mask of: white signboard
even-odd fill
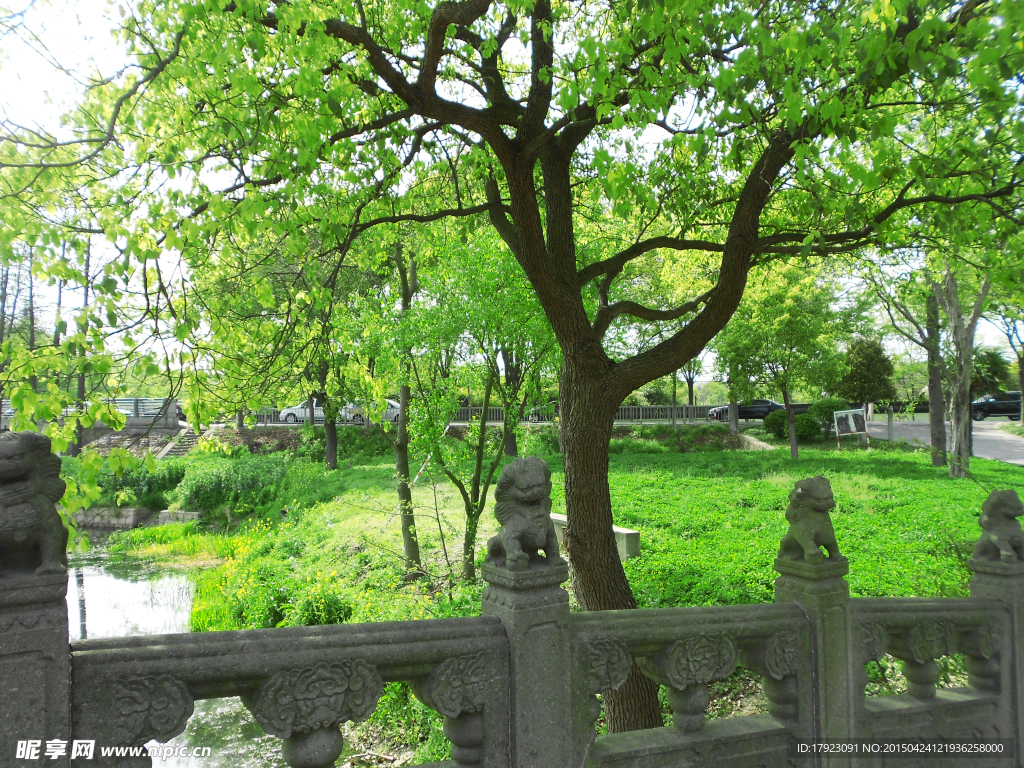
[[[837,444],[841,447],[840,438],[845,435],[851,435],[864,434],[870,447],[867,429],[867,423],[863,409],[852,409],[854,410],[838,411],[834,411],[834,421],[837,439]]]

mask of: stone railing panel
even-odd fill
[[[385,681],[410,681],[417,692],[429,691],[424,702],[444,713],[472,711],[478,731],[486,730],[490,738],[475,740],[456,725],[446,727],[455,750],[463,746],[476,752],[462,754],[460,765],[508,766],[508,643],[498,620],[482,618],[390,623],[87,640],[72,645],[73,723],[74,737],[112,746],[140,745],[152,739],[165,741],[183,730],[195,699],[240,696],[266,731],[282,738],[284,758],[293,765],[334,765],[330,754],[342,751],[339,723],[364,719],[372,713]]]
[[[574,696],[573,715],[574,752],[579,763],[657,765],[665,749],[709,751],[720,755],[724,765],[743,754],[758,754],[769,762],[785,758],[786,736],[810,736],[813,695],[810,635],[806,615],[796,604],[678,608],[572,614]],[[668,688],[675,728],[642,732],[660,746],[652,752],[627,733],[595,737],[594,724],[601,712],[595,695],[622,683],[634,657],[646,674]],[[727,677],[739,662],[763,675],[771,715],[730,718],[749,722],[741,726],[714,721],[705,724],[705,711],[708,704],[707,684]],[[755,745],[757,733],[765,737],[763,754]],[[736,745],[726,747],[718,742],[739,739]]]

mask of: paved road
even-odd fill
[[[974,423],[974,456],[999,460],[1024,466],[1024,438],[1014,436],[999,428],[1000,424],[1005,424],[1007,420],[1001,417],[991,417],[983,421]],[[910,441],[915,440],[925,445],[930,445],[929,425],[927,419],[927,414],[919,414],[916,421],[896,421],[894,427],[895,437]],[[887,431],[887,422],[876,415],[876,420],[869,422],[869,433],[872,438],[886,439]],[[947,423],[947,448],[951,428]]]

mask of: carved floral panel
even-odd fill
[[[314,666],[278,672],[263,683],[247,703],[255,718],[266,731],[281,738],[288,738],[293,732],[307,733],[315,729],[336,726],[345,721],[361,721],[372,713],[383,691],[383,682],[375,667],[360,658],[330,663],[322,662]]]
[[[142,745],[151,739],[166,742],[183,731],[194,710],[193,699],[182,681],[170,675],[161,675],[116,682],[113,689],[113,699],[115,738],[120,745]]]
[[[615,690],[625,683],[632,667],[632,657],[624,644],[617,640],[609,639],[603,639],[591,642],[587,646],[589,685],[589,692],[595,694],[610,690]]]

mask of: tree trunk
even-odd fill
[[[85,357],[86,353],[84,347],[79,349],[78,358],[79,372],[77,378],[77,384],[76,403],[79,411],[83,410],[86,390],[86,378],[84,370]],[[82,306],[83,316],[89,305],[89,288],[91,276],[91,240],[87,242],[84,267],[85,284],[83,286],[83,301]],[[79,456],[84,446],[84,428],[80,420],[75,431],[75,441],[69,447],[69,456]]]
[[[413,510],[409,465],[408,409],[411,389],[407,384],[400,387],[400,406],[397,438],[394,444],[398,482],[397,490],[401,515],[402,534],[406,568],[410,576],[420,576],[421,562]]]
[[[307,399],[308,422],[311,427],[315,424],[315,401],[313,395],[309,395]]]
[[[337,467],[338,444],[337,435],[337,425],[335,419],[325,419],[325,462],[328,470],[335,470]]]
[[[739,419],[738,412],[739,408],[738,401],[733,397],[731,397],[729,405],[729,433],[732,435],[737,435],[739,431]]]
[[[984,280],[969,316],[965,317],[959,300],[958,283],[948,264],[943,285],[933,283],[933,291],[948,318],[955,351],[955,363],[951,385],[952,442],[949,474],[955,478],[969,476],[972,419],[971,406],[971,384],[973,377],[973,360],[975,331],[989,288],[988,277]]]
[[[463,579],[467,581],[471,581],[475,580],[475,546],[479,520],[479,514],[475,515],[467,515],[462,551]]]
[[[245,410],[241,409],[236,412],[235,419],[235,424],[236,432],[240,434],[244,431],[245,427]]]
[[[931,460],[933,466],[945,466],[947,462],[946,451],[945,401],[942,378],[942,361],[940,347],[940,324],[938,299],[933,288],[926,298],[926,327],[928,384]]]
[[[949,473],[952,478],[967,477],[969,473],[970,445],[970,433],[972,422],[970,388],[970,378],[964,380],[960,374],[951,391],[952,433],[950,465]],[[972,366],[968,363],[966,376],[970,376]]]
[[[510,409],[512,402],[512,393],[518,393],[520,389],[522,380],[522,360],[516,360],[514,352],[502,348],[501,354],[505,371],[505,389],[502,400],[506,411]],[[509,457],[517,457],[518,451],[516,429],[507,416],[504,420],[504,454]],[[511,424],[513,428],[509,428]]]
[[[574,362],[567,354],[560,383],[560,441],[564,463],[566,507],[568,518],[564,541],[572,563],[571,582],[574,594],[583,609],[589,611],[637,608],[636,602],[622,567],[612,531],[612,513],[608,475],[610,438],[617,404],[609,401],[603,383],[587,365]],[[663,726],[657,695],[658,687],[634,666],[630,677],[622,688],[605,696],[605,711],[610,733]]]
[[[694,391],[694,380],[687,378],[688,398],[688,403],[691,407],[695,404]]]
[[[1024,427],[1024,356],[1018,355],[1018,388],[1021,393],[1021,407],[1019,415],[1020,417],[1020,424]]]
[[[798,447],[795,428],[795,415],[790,400],[790,395],[787,387],[782,387],[781,389],[785,407],[787,424],[791,451],[791,458],[795,460],[798,459]]]
[[[677,390],[677,377],[676,372],[673,372],[672,377],[672,403],[671,426],[674,431],[676,428]]]
[[[29,332],[28,348],[30,352],[35,350],[35,324],[34,301],[34,277],[32,271],[34,256],[33,252],[30,248],[29,255],[29,272],[28,277],[29,299],[28,310]],[[38,377],[34,374],[29,377],[30,388],[35,392],[38,388]]]

